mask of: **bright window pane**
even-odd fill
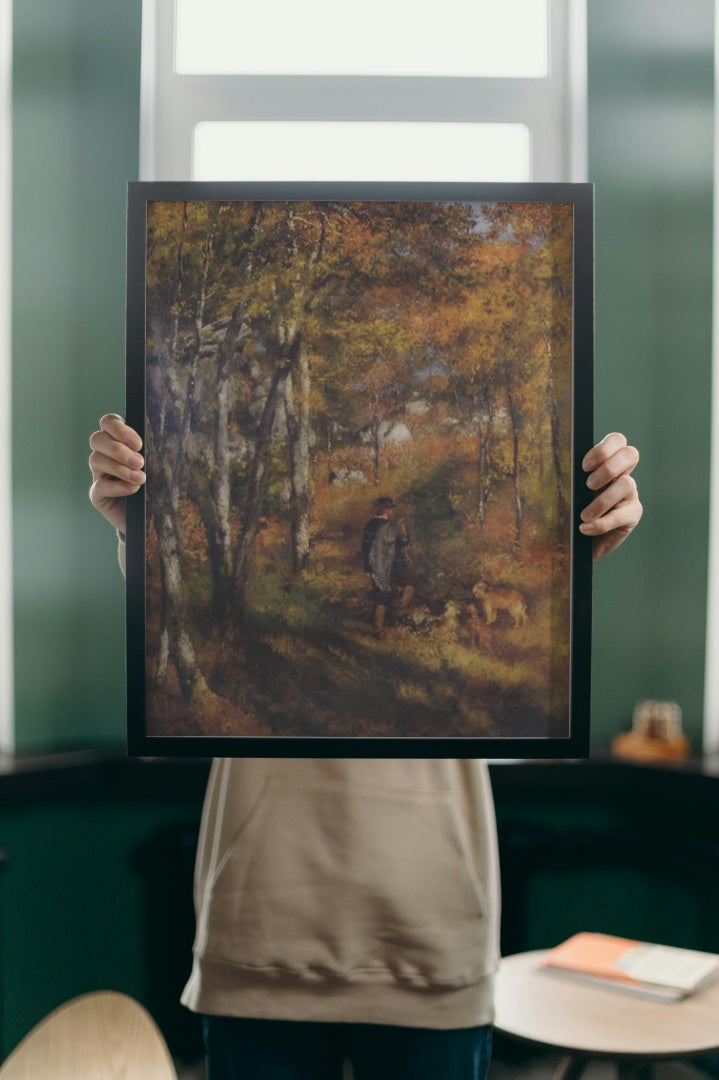
[[[393,181],[526,181],[531,179],[529,128],[521,124],[338,122],[201,122],[194,130],[193,180],[318,181],[322,180]]]
[[[175,70],[182,74],[437,76],[460,77],[544,77],[548,71],[548,25],[547,0],[441,0],[366,0],[350,9],[334,0],[177,0]]]

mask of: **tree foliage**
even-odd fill
[[[406,501],[426,540],[422,601],[430,612],[448,602],[432,564],[441,561],[455,594],[470,587],[482,551],[503,549],[511,563],[539,536],[546,552],[564,544],[570,462],[572,207],[543,204],[264,202],[154,203],[147,208],[147,392],[148,496],[154,545],[148,584],[157,642],[152,679],[156,700],[174,695],[212,727],[231,715],[232,730],[242,730],[242,716],[256,716],[256,699],[238,689],[238,671],[260,670],[258,627],[280,594],[306,589],[322,575],[322,545],[333,535],[335,564],[356,541],[356,525],[372,500],[371,491],[390,486]],[[345,612],[358,602],[356,578],[338,589]],[[333,478],[350,476],[356,485],[351,492],[333,487]],[[283,650],[277,633],[272,639],[275,661]]]

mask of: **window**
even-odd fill
[[[432,0],[364,0],[354,17],[338,18],[335,0],[276,0],[264,6],[225,0],[176,0],[175,71],[179,74],[378,76],[423,77],[427,76],[540,78],[548,74],[548,4],[544,0],[444,0],[440,13]]]
[[[195,126],[192,157],[193,180],[233,180],[240,174],[244,180],[268,180],[280,176],[283,180],[310,181],[322,177],[337,180],[377,181],[385,179],[389,168],[393,180],[410,181],[419,176],[429,181],[473,180],[481,170],[483,180],[528,180],[530,176],[530,133],[525,124],[434,124],[421,122],[261,121],[210,121]]]
[[[338,6],[328,0],[278,0],[261,6],[238,0],[145,0],[143,20],[143,94],[141,173],[143,179],[282,179],[548,180],[585,179],[583,132],[586,38],[583,0],[447,0],[440,6],[427,0],[368,0],[352,15],[337,17]]]

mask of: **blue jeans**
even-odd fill
[[[492,1029],[489,1025],[463,1029],[441,1030],[367,1024],[304,1022],[207,1016],[203,1018],[208,1080],[342,1080],[344,1059],[352,1063],[354,1080],[484,1080],[490,1062]]]

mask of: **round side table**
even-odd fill
[[[539,966],[548,952],[544,950],[511,955],[502,960],[497,977],[495,995],[496,1009],[495,1030],[514,1038],[563,1052],[564,1056],[552,1080],[576,1080],[590,1060],[596,1058],[612,1059],[616,1062],[620,1078],[650,1077],[654,1060],[683,1057],[714,1051],[719,1047],[719,981],[677,1002],[660,1002],[600,987],[550,973]]]

